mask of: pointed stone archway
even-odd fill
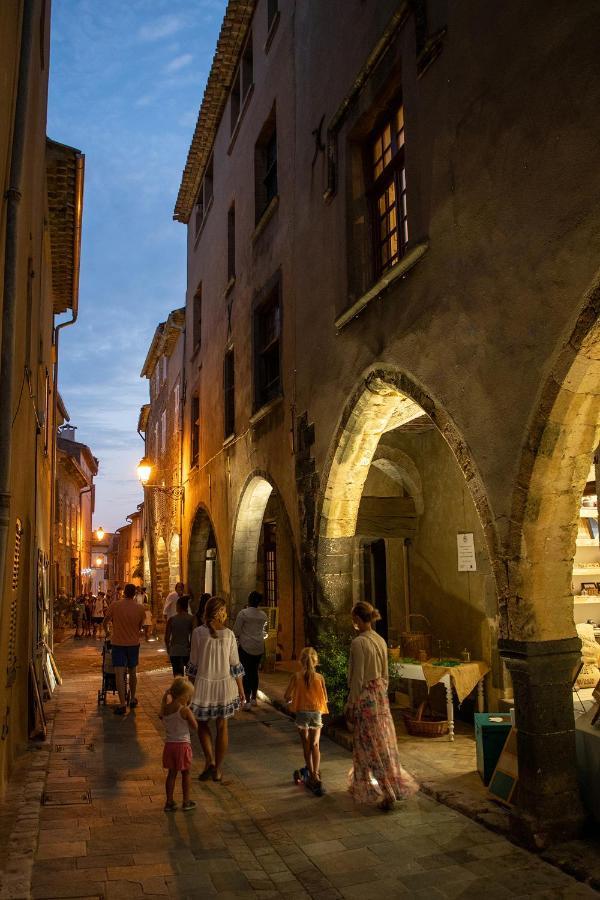
[[[257,587],[257,559],[264,513],[274,488],[270,480],[263,473],[251,475],[243,489],[236,517],[233,536],[230,586],[231,592],[232,611],[235,615],[245,604],[249,593]]]
[[[164,539],[161,535],[157,540],[156,545],[156,555],[155,559],[156,575],[156,587],[154,593],[158,594],[158,605],[162,610],[162,604],[170,589],[169,580],[169,562],[166,544]]]
[[[168,560],[169,566],[169,586],[171,587],[181,580],[180,561],[180,537],[178,533],[173,533],[169,542]]]
[[[221,582],[219,559],[216,540],[211,520],[207,510],[203,506],[199,506],[194,517],[188,547],[188,587],[196,600],[205,592],[215,594],[220,590]]]

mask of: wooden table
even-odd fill
[[[445,686],[447,717],[449,726],[448,741],[454,741],[454,718],[453,691],[451,669],[448,669],[445,673],[436,683],[441,683]],[[427,683],[427,679],[421,664],[405,663],[398,661],[394,663],[397,676],[410,680],[423,681]],[[484,672],[480,679],[476,682],[478,711],[481,713],[485,711],[484,692],[484,680],[486,672]]]

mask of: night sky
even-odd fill
[[[87,443],[100,461],[95,521],[109,531],[120,526],[143,498],[134,470],[144,448],[136,432],[139,407],[148,400],[147,380],[138,378],[156,325],[185,301],[185,226],[172,221],[173,208],[226,4],[220,0],[53,0],[50,87],[47,134],[53,139],[80,148],[86,156],[79,322],[61,332],[59,387],[80,441]]]

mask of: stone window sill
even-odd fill
[[[405,255],[394,267],[387,272],[365,293],[353,303],[340,315],[335,319],[335,326],[339,332],[353,319],[359,315],[371,301],[375,299],[385,290],[400,278],[407,274],[425,254],[428,248],[428,242],[423,242],[416,245],[410,250]]]
[[[273,217],[279,205],[279,195],[276,195],[270,202],[262,214],[256,226],[251,239],[253,244],[255,244],[262,234]]]
[[[283,395],[280,394],[272,400],[265,404],[252,415],[249,420],[250,426],[254,426],[269,415],[269,414],[283,402]]]
[[[244,117],[254,91],[254,82],[248,90],[244,99],[241,110],[233,130],[231,136],[227,151],[228,157],[232,154]]]

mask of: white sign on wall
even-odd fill
[[[474,537],[473,533],[457,533],[458,564],[458,572],[476,571],[476,560],[474,542]]]

